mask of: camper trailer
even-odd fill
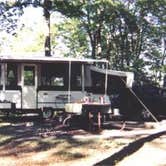
[[[42,56],[29,56],[31,55],[23,56],[17,56],[5,55],[0,57],[0,110],[15,110],[21,112],[36,112],[43,113],[43,116],[47,117],[51,116],[53,111],[60,109],[64,109],[66,103],[77,102],[81,102],[88,95],[92,96],[95,101],[99,100],[101,96],[105,95],[106,96],[107,103],[110,103],[109,98],[107,95],[108,89],[108,76],[112,74],[121,76],[126,78],[126,84],[131,84],[133,77],[129,77],[123,73],[118,73],[108,70],[108,60],[85,59],[65,58],[50,57]],[[97,76],[96,72],[97,73],[101,74],[101,78]]]
[[[1,83],[0,90],[0,109],[8,110],[12,108],[21,111],[36,111],[45,110],[42,112],[49,112],[49,110],[62,109],[64,108],[65,103],[77,101],[81,101],[86,94],[92,87],[92,81],[90,70],[91,65],[99,64],[102,65],[108,61],[104,60],[80,59],[66,58],[62,58],[39,56],[10,56],[4,55],[6,56],[1,56],[0,63],[1,63],[0,72]]]

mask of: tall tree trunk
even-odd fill
[[[45,49],[45,56],[51,56],[51,39],[50,35],[51,37],[50,30],[50,11],[52,4],[53,3],[49,0],[44,0],[44,16],[47,24],[48,30],[47,34],[46,34],[44,47]]]

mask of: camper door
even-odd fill
[[[37,81],[37,66],[35,65],[28,64],[24,64],[22,67],[22,105],[23,109],[35,109],[36,107],[36,97]]]

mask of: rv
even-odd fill
[[[125,77],[124,78],[126,85],[131,86],[133,75],[129,73],[128,75],[124,72],[119,72],[108,70],[108,61],[106,60],[87,59],[65,58],[60,58],[52,56],[51,57],[41,56],[29,56],[31,55],[17,56],[5,55],[0,57],[0,110],[12,110],[22,112],[35,112],[42,113],[43,116],[47,118],[52,116],[53,111],[60,109],[64,109],[66,103],[76,102],[80,102],[88,95],[93,96],[93,99],[99,100],[100,96],[106,96],[107,103],[110,103],[109,98],[107,94],[109,90],[108,86],[109,80],[109,75],[121,77]]]

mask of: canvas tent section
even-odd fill
[[[118,71],[114,70],[109,70],[107,71],[108,77],[109,77],[113,76],[118,77],[124,80],[126,86],[130,88],[131,88],[134,80],[134,74],[131,72]],[[101,69],[97,67],[93,66],[90,67],[91,71],[103,74],[106,74],[106,70],[105,69]]]
[[[93,81],[92,85],[93,84],[95,90],[93,91],[100,91],[101,88],[103,93],[103,88],[101,87],[105,87],[104,82],[107,76],[107,94],[110,95],[114,94],[121,93],[121,91],[125,88],[132,88],[132,86],[134,79],[134,74],[131,72],[125,72],[121,71],[111,70],[108,69],[107,71],[104,69],[99,68],[95,66],[91,66],[90,68]]]
[[[92,80],[94,87],[91,89],[93,89],[93,93],[104,93],[103,88],[101,88],[105,85],[103,84],[106,77],[105,77],[107,74],[107,94],[109,97],[110,98],[112,111],[119,114],[126,116],[134,109],[131,108],[134,108],[132,103],[133,99],[133,95],[132,97],[130,93],[129,94],[129,90],[130,88],[131,90],[134,79],[134,75],[132,72],[128,72],[112,70],[107,70],[99,68],[95,66],[92,66],[90,67],[92,76]]]

